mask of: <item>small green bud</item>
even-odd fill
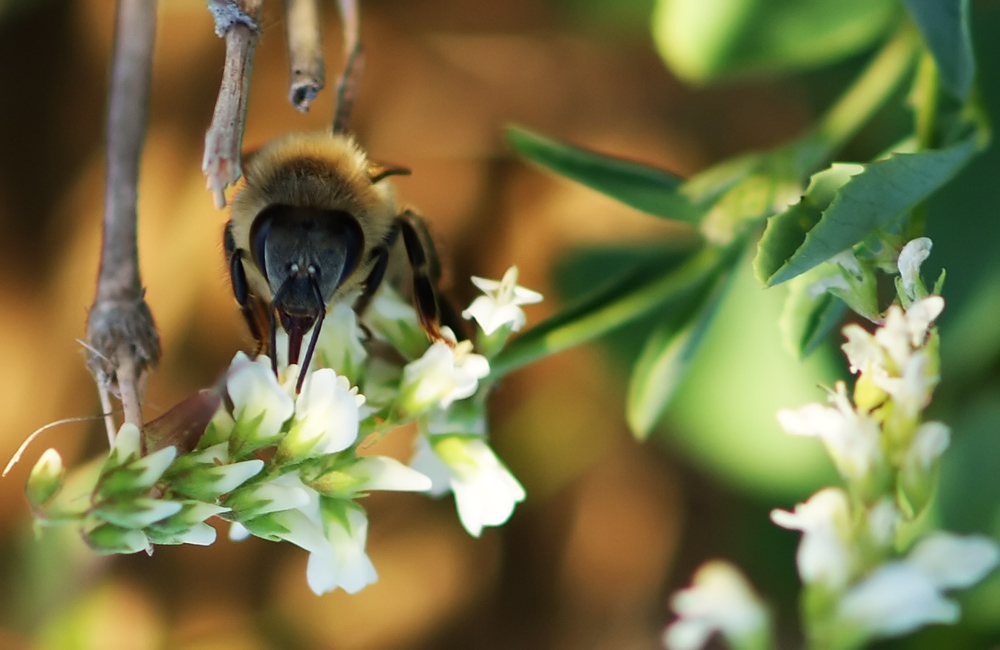
[[[103,523],[88,531],[83,534],[84,540],[95,552],[103,554],[126,554],[151,550],[150,542],[146,535],[140,530],[124,528],[111,524]]]
[[[123,528],[140,529],[178,513],[182,508],[181,502],[161,500],[143,497],[130,499],[108,500],[97,504],[93,511],[95,515],[104,520]]]
[[[59,492],[62,487],[65,472],[60,455],[55,449],[50,448],[45,451],[36,463],[29,476],[26,487],[26,494],[30,504],[35,508],[42,508]]]

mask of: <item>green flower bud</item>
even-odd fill
[[[56,450],[50,448],[45,451],[36,463],[29,476],[26,487],[26,494],[30,504],[35,508],[43,508],[62,488],[64,476],[64,469],[60,455]]]
[[[96,505],[93,512],[99,518],[123,528],[140,529],[178,513],[182,508],[182,503],[175,501],[169,501],[141,497],[132,499],[108,500]]]
[[[99,525],[83,534],[85,542],[96,552],[102,554],[127,554],[142,551],[150,552],[151,548],[149,540],[145,534],[140,530],[124,528],[111,524],[104,523]]]

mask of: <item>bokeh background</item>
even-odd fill
[[[661,430],[643,445],[632,440],[623,418],[625,383],[638,338],[634,328],[540,362],[510,377],[492,397],[494,445],[529,493],[507,526],[472,540],[461,528],[451,501],[393,494],[370,497],[369,551],[381,579],[358,595],[314,596],[305,585],[305,552],[256,539],[204,548],[157,548],[153,556],[97,558],[70,533],[35,534],[22,489],[28,470],[44,447],[56,446],[71,465],[100,452],[104,441],[97,399],[80,344],[96,275],[103,197],[103,116],[114,16],[111,0],[0,0],[0,459],[6,461],[29,433],[57,419],[85,418],[47,430],[0,485],[0,648],[484,648],[655,648],[669,618],[668,597],[704,559],[722,556],[739,562],[774,606],[786,647],[797,647],[794,552],[798,536],[769,524],[769,508],[790,506],[834,477],[817,443],[781,435],[772,414],[822,397],[816,386],[845,372],[832,347],[802,365],[781,348],[776,324],[782,290],[765,291],[748,275],[740,279]],[[411,167],[413,175],[396,181],[401,197],[427,215],[448,271],[447,292],[458,306],[473,298],[469,275],[496,277],[516,262],[524,285],[545,293],[547,302],[527,309],[530,326],[620,271],[623,251],[638,254],[652,242],[681,241],[688,233],[521,163],[505,143],[503,127],[510,123],[689,174],[741,151],[768,147],[799,134],[860,68],[865,54],[793,76],[756,76],[700,88],[679,82],[658,57],[649,28],[654,0],[362,0],[362,30],[368,56],[353,125],[374,158]],[[224,49],[201,0],[163,0],[160,8],[148,133],[142,162],[139,212],[142,275],[163,342],[163,362],[150,381],[146,406],[149,419],[219,376],[237,350],[251,345],[231,295],[220,244],[226,214],[215,210],[200,170],[203,138],[218,90]],[[960,531],[1000,531],[1000,282],[999,155],[992,147],[935,199],[929,225],[936,248],[929,266],[948,268],[948,312],[943,324],[945,369],[936,414],[954,425],[955,444],[943,471],[941,522]],[[245,144],[249,148],[292,130],[324,128],[332,112],[331,94],[324,91],[308,114],[298,114],[286,102],[288,74],[280,3],[269,1],[256,57]],[[982,647],[1000,640],[1000,586],[994,580],[967,596],[965,624],[958,632],[930,629],[892,647]],[[974,29],[986,104],[998,115],[1000,2],[974,2]],[[329,72],[340,67],[340,28],[330,2],[325,17]],[[405,454],[406,432],[386,442]],[[863,132],[853,146],[869,157]]]

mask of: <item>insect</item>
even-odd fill
[[[305,335],[312,329],[295,390],[300,391],[328,306],[359,294],[353,307],[361,315],[385,276],[392,257],[404,253],[412,272],[412,295],[421,325],[432,339],[441,340],[440,315],[435,286],[436,257],[420,218],[409,210],[400,211],[388,176],[410,174],[405,168],[385,166],[371,161],[351,136],[343,132],[294,133],[268,144],[245,162],[245,183],[232,201],[231,219],[225,227],[224,244],[234,295],[260,352],[270,353],[272,368],[277,374],[276,333],[278,325],[288,333],[288,363],[297,363]]]

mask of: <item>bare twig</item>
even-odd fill
[[[156,18],[156,0],[120,0],[117,9],[107,123],[107,157],[106,195],[100,268],[95,298],[88,315],[88,364],[102,394],[102,404],[107,404],[107,392],[119,392],[127,421],[142,427],[141,399],[145,373],[157,363],[160,351],[158,334],[150,311],[146,303],[139,273],[137,239],[137,192],[140,155],[144,139],[151,80],[151,67]],[[115,432],[109,429],[109,441]]]
[[[338,80],[336,88],[336,105],[333,126],[333,132],[346,132],[349,127],[349,121],[363,66],[363,52],[361,44],[357,0],[338,0],[338,7],[340,12],[344,33],[345,68],[342,74]]]
[[[262,0],[209,0],[209,8],[215,20],[215,32],[226,39],[226,57],[222,81],[211,125],[205,136],[205,148],[202,168],[207,178],[207,186],[213,192],[215,204],[219,209],[225,206],[224,189],[241,177],[241,148],[249,93],[252,64],[257,38],[260,32],[259,22]]]
[[[290,69],[289,100],[296,109],[302,112],[307,112],[312,101],[324,86],[325,72],[319,12],[317,0],[285,0],[284,6]]]

